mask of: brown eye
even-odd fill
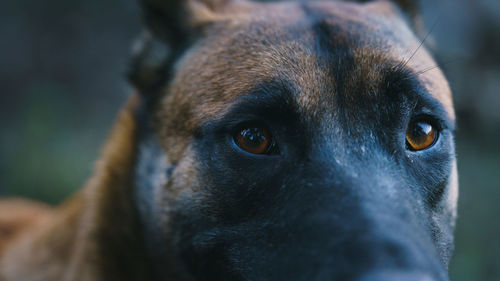
[[[408,128],[406,134],[406,138],[407,144],[410,150],[416,151],[420,151],[428,148],[432,146],[436,142],[438,135],[438,133],[435,127],[428,123],[423,121],[417,122],[412,122]]]
[[[244,128],[236,134],[234,138],[237,145],[244,150],[250,153],[255,154],[261,154],[268,153],[270,149],[271,145],[271,137],[269,132],[265,128],[259,127],[248,127]]]

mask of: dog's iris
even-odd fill
[[[408,128],[406,134],[406,141],[408,146],[410,150],[417,151],[423,150],[428,148],[432,146],[436,142],[438,135],[436,128],[432,125],[426,122],[422,121],[412,122]]]
[[[247,127],[249,128],[244,128],[240,131],[239,131],[235,137],[235,141],[238,146],[244,150],[250,153],[255,154],[263,154],[269,152],[271,144],[271,137],[269,132],[265,128],[257,127]]]

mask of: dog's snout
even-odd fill
[[[433,277],[428,274],[420,272],[409,272],[387,271],[382,271],[380,272],[373,272],[364,276],[358,280],[361,281],[444,281],[446,280],[437,279]]]

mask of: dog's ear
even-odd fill
[[[204,26],[217,21],[223,18],[220,12],[231,0],[139,0],[147,30],[139,39],[136,43],[133,49],[133,58],[129,78],[131,82],[136,88],[140,92],[144,95],[150,92],[154,92],[167,82],[171,65],[177,56],[192,42],[198,37]]]
[[[172,45],[177,45],[182,44],[194,36],[197,30],[205,24],[216,20],[217,16],[217,12],[224,8],[231,0],[140,0],[140,3],[145,21],[152,33],[157,37]]]

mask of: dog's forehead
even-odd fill
[[[240,97],[249,93],[255,86],[270,80],[291,83],[297,91],[295,96],[297,104],[306,112],[312,112],[335,95],[338,88],[338,77],[349,68],[349,79],[345,79],[342,86],[346,92],[356,85],[363,84],[366,89],[375,88],[383,81],[383,70],[390,66],[402,65],[415,75],[422,87],[443,105],[452,120],[454,116],[450,89],[440,69],[425,70],[435,67],[435,63],[425,49],[419,48],[420,42],[409,28],[399,10],[387,1],[378,1],[368,4],[329,1],[325,2],[261,4],[244,4],[246,12],[212,25],[198,43],[190,49],[177,66],[177,73],[164,100],[166,108],[175,103],[175,109],[168,112],[169,118],[183,118],[186,129],[223,116]],[[230,7],[237,10],[238,6]]]

